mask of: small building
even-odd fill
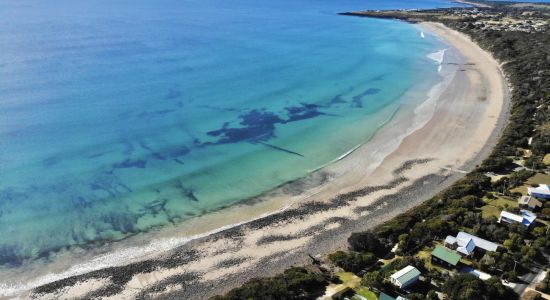
[[[386,294],[382,292],[381,291],[378,297],[378,300],[395,300],[397,299],[393,297]]]
[[[543,206],[542,202],[531,196],[523,196],[518,199],[518,204],[521,208],[525,208],[533,210],[536,210],[542,207]]]
[[[435,249],[432,251],[431,255],[431,259],[432,263],[438,264],[448,268],[455,268],[460,260],[461,256],[455,252],[445,247],[440,245],[436,245]]]
[[[501,223],[513,224],[514,223],[519,223],[528,228],[534,223],[537,217],[535,214],[527,210],[522,209],[519,214],[520,215],[505,211],[501,212],[498,222]]]
[[[396,297],[398,298],[395,298],[389,295],[384,293],[385,292],[380,292],[379,297],[378,295],[378,300],[407,300],[409,299],[399,296]]]
[[[550,186],[546,184],[539,184],[539,186],[537,187],[528,187],[528,194],[531,196],[544,199],[550,199]]]
[[[465,232],[459,232],[456,237],[451,236],[447,236],[445,240],[445,246],[458,252],[463,255],[468,256],[472,255],[476,249],[480,249],[484,251],[494,252],[498,249],[498,244],[489,241],[470,234]]]
[[[391,283],[400,288],[405,288],[411,285],[417,281],[418,281],[420,274],[421,274],[419,270],[414,267],[410,265],[408,265],[408,266],[398,271],[392,275],[391,274],[390,279]]]

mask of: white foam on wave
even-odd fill
[[[374,151],[373,156],[373,163],[369,165],[366,169],[367,174],[373,171],[380,166],[385,158],[398,149],[405,138],[422,128],[432,119],[436,109],[438,100],[453,80],[455,72],[453,72],[444,77],[442,81],[433,86],[428,92],[426,100],[416,107],[414,111],[414,115],[412,118],[412,123],[403,133],[392,139],[383,143],[384,144]]]
[[[420,33],[421,38],[425,38],[424,32],[422,30]]]
[[[245,221],[227,225],[201,234],[193,235],[188,237],[161,239],[151,241],[148,245],[142,246],[129,247],[121,250],[117,250],[110,253],[98,256],[84,263],[78,264],[61,273],[53,273],[42,276],[34,280],[21,284],[14,284],[0,283],[0,297],[7,297],[14,296],[25,291],[27,291],[42,285],[73,276],[84,274],[93,271],[109,267],[115,267],[127,264],[133,261],[137,261],[145,256],[172,250],[189,242],[198,239],[258,220],[284,211],[291,207],[292,202],[280,209],[272,212],[262,214],[254,218]]]
[[[290,208],[296,201],[289,203],[281,209],[271,212],[262,214],[254,218],[244,221],[224,226],[208,232],[187,237],[177,238],[160,239],[151,241],[148,245],[137,247],[131,247],[98,256],[84,263],[76,265],[61,273],[52,273],[22,284],[12,284],[0,283],[0,296],[9,297],[45,284],[68,277],[79,275],[104,268],[123,265],[133,261],[136,261],[145,256],[172,250],[189,242],[198,239],[258,220],[277,213],[283,212]],[[452,81],[454,77],[455,72],[444,77],[442,81],[432,87],[428,92],[427,99],[415,108],[411,126],[410,126],[401,134],[374,151],[373,156],[373,162],[367,169],[367,173],[377,168],[385,158],[396,150],[405,138],[426,125],[434,115],[437,104],[437,101]],[[443,49],[427,56],[442,64],[444,55],[446,49]],[[365,142],[354,147],[323,167],[348,156],[364,144]],[[379,125],[381,127],[390,122],[393,118],[399,109],[399,106],[390,117]]]
[[[319,170],[324,168],[332,164],[345,158],[351,154],[362,146],[369,142],[371,140],[372,136],[369,137],[369,138],[362,142],[356,145],[346,152],[335,159],[318,167],[314,169],[308,170],[308,173],[312,173]],[[377,127],[377,129],[380,129],[385,125],[390,122],[400,109],[401,105],[399,105],[390,115],[387,119],[381,122]]]

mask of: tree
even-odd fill
[[[384,244],[380,242],[380,239],[376,235],[371,232],[366,231],[368,232],[364,232],[352,233],[348,239],[348,243],[350,244],[352,250],[360,252],[369,252],[373,253],[378,257],[384,257],[387,253],[387,248]]]
[[[460,274],[451,278],[444,284],[442,289],[451,299],[458,300],[468,300],[472,299],[489,300],[504,300],[517,298],[512,290],[502,284],[499,279],[493,277],[486,281],[485,282],[470,274]]]
[[[434,290],[430,290],[426,295],[425,299],[428,300],[439,300],[439,298],[437,294]]]
[[[379,289],[383,286],[383,282],[384,278],[382,274],[381,273],[377,271],[372,271],[374,272],[368,272],[364,274],[362,280],[361,279],[361,284],[365,286],[370,287],[377,289]]]
[[[407,299],[412,300],[425,300],[426,298],[423,294],[417,293],[412,293],[407,295]]]
[[[518,234],[513,233],[509,235],[509,239],[505,240],[503,244],[503,246],[507,248],[508,250],[512,252],[516,252],[520,250],[524,243],[520,235]]]
[[[328,283],[327,277],[323,274],[310,271],[304,268],[298,267],[291,267],[282,274],[269,278],[253,279],[246,283],[241,287],[232,290],[225,295],[213,297],[214,300],[229,300],[252,299],[264,299],[268,300],[289,299],[313,299],[318,297],[324,292],[324,288]]]
[[[329,255],[329,259],[336,265],[344,269],[344,270],[356,273],[374,264],[378,259],[371,253],[360,253],[352,251],[348,252],[338,251]]]

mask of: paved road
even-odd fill
[[[544,278],[545,274],[545,270],[537,267],[536,268],[532,268],[530,273],[527,274],[519,277],[520,278],[522,282],[521,283],[517,283],[513,288],[515,292],[519,295],[522,295],[529,286],[539,282],[540,281]]]

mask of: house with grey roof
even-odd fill
[[[419,270],[414,267],[410,265],[408,265],[408,266],[398,271],[392,275],[390,277],[390,282],[396,286],[400,288],[405,288],[411,285],[416,282],[419,278],[421,274]]]
[[[476,249],[480,249],[484,251],[496,251],[499,245],[495,243],[489,241],[470,234],[465,232],[459,232],[456,237],[451,236],[447,236],[444,243],[446,247],[456,250],[459,253],[465,256],[471,256]]]
[[[540,209],[543,205],[541,201],[537,200],[535,197],[529,196],[523,196],[518,199],[518,205],[522,208],[524,208],[534,210]]]

